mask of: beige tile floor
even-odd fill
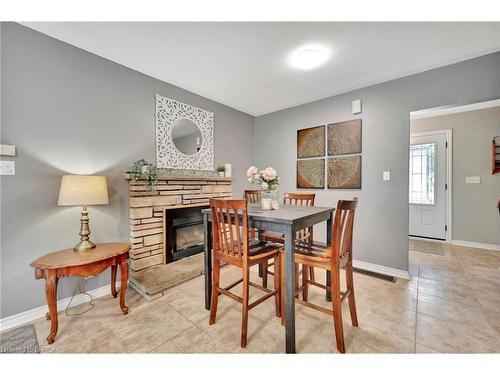
[[[355,273],[359,327],[351,327],[348,309],[344,308],[344,322],[347,353],[485,353],[500,352],[500,252],[479,250],[420,241],[410,241],[410,269],[413,275],[411,282],[400,279],[395,283]],[[121,315],[116,300],[108,296],[97,300],[95,308],[83,316],[70,317],[60,314],[60,329],[53,347],[55,353],[81,353],[138,352],[172,353],[284,353],[284,330],[278,319],[274,317],[274,301],[269,300],[250,311],[248,345],[246,349],[240,349],[240,305],[226,297],[220,299],[217,324],[208,326],[208,312],[204,310],[204,285],[202,276],[168,290],[166,296],[149,303],[132,290],[128,290],[127,297],[130,313],[126,316]],[[298,305],[296,316],[297,351],[304,353],[337,353],[332,320],[329,316]],[[44,346],[50,323],[41,319],[34,322],[39,342]],[[238,269],[224,267],[222,281],[228,283],[240,277]],[[326,305],[322,291],[311,287],[311,300]],[[261,292],[252,290],[250,296],[257,299]]]

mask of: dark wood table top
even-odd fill
[[[55,269],[89,264],[117,256],[129,251],[130,247],[130,243],[114,242],[109,243],[100,243],[96,245],[96,247],[86,251],[76,251],[72,248],[53,252],[43,256],[34,261],[30,265],[31,267],[39,269]]]
[[[277,210],[262,210],[260,204],[248,204],[248,217],[254,220],[260,220],[283,224],[293,224],[298,221],[309,219],[317,215],[324,215],[335,211],[335,208],[330,207],[308,206],[287,205],[281,204]],[[211,215],[210,207],[202,210],[202,213]]]

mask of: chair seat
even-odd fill
[[[296,263],[301,263],[301,259],[309,257],[313,258],[317,265],[318,266],[323,263],[329,265],[331,261],[330,251],[326,244],[321,242],[315,241],[311,243],[307,242],[297,242],[294,247],[295,251],[295,259]],[[347,255],[339,259],[339,265],[342,269],[346,265],[349,260]],[[280,251],[284,251],[282,248]]]
[[[267,231],[263,233],[262,234],[262,239],[266,241],[269,241],[282,244],[284,243],[284,235],[283,233]],[[296,242],[300,241],[304,241],[308,239],[310,235],[311,234],[305,234],[307,235],[302,235],[299,239],[299,235],[295,240]]]
[[[248,246],[249,254],[249,259],[253,259],[257,257],[261,258],[263,254],[271,255],[277,253],[279,249],[283,247],[283,245],[278,244],[271,242],[255,240],[250,240]],[[237,254],[237,246],[235,243],[234,249],[234,253]]]
[[[283,243],[284,241],[284,237],[283,233],[276,232],[270,231],[266,231],[261,234],[263,241],[269,241],[277,243]]]
[[[271,242],[255,240],[251,240],[249,244],[249,255],[250,259],[251,259],[257,256],[267,253],[272,254],[270,253],[275,253],[279,251],[279,249],[283,247],[282,245]]]
[[[332,256],[330,254],[330,250],[325,243],[314,241],[312,243],[308,242],[299,242],[295,244],[295,253],[299,254],[317,257],[328,259]]]

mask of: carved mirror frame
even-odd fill
[[[214,113],[156,94],[156,110],[155,114],[156,124],[156,155],[158,168],[192,170],[203,170],[214,171],[214,148],[213,143]],[[195,154],[191,155],[187,155],[179,151],[173,142],[172,133],[173,126],[176,121],[183,118],[190,120],[200,129],[201,135],[201,146],[199,151]]]

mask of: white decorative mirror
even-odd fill
[[[175,145],[178,150],[182,153],[186,155],[194,155],[201,150],[201,141],[202,137],[201,132],[197,125],[190,120],[185,118],[182,118],[175,121],[172,126],[172,138]]]
[[[157,168],[192,170],[214,170],[213,129],[214,113],[156,94],[156,141],[157,163]]]

